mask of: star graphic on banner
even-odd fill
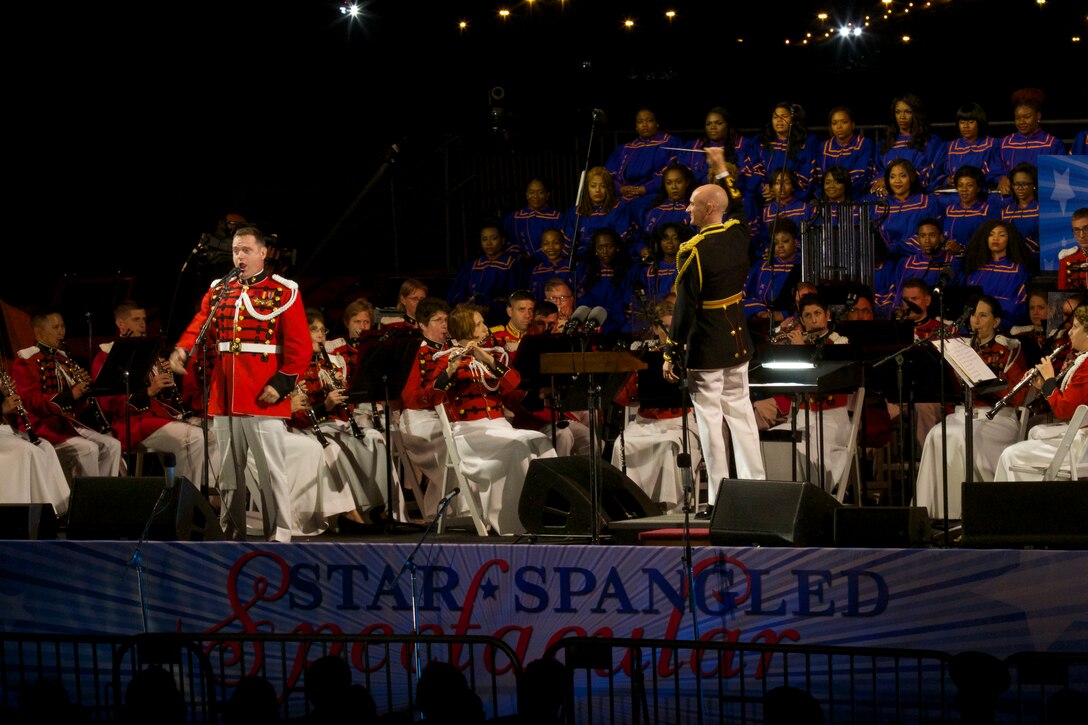
[[[1027,613],[1026,622],[1032,638],[1035,651],[1047,651],[1069,628],[1071,624],[1087,620],[1084,607],[1077,604],[1084,601],[1083,583],[1079,577],[1069,575],[1070,559],[1060,559],[1033,565],[1026,561],[1001,575],[983,580],[971,587],[971,591],[976,592],[996,601],[1002,601]]]
[[[8,595],[0,594],[0,630],[5,631],[9,630],[9,625],[13,625],[19,621],[31,621],[33,618],[30,612],[24,608],[23,603],[25,593],[21,592],[14,595]]]
[[[1076,198],[1076,193],[1070,183],[1070,169],[1060,173],[1056,168],[1053,173],[1054,177],[1054,183],[1053,190],[1051,194],[1051,200],[1057,201],[1060,205],[1062,217],[1066,215],[1066,205],[1068,201]]]
[[[494,599],[498,588],[498,585],[494,583],[489,579],[480,583],[480,589],[483,594],[483,599]]]

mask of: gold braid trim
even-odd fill
[[[698,261],[697,246],[705,237],[709,233],[726,230],[740,223],[738,219],[731,219],[723,224],[714,224],[704,228],[700,233],[681,245],[678,251],[677,258],[687,255],[677,273],[672,290],[674,294],[678,293],[680,281],[684,273],[688,268],[693,260],[697,263],[700,285],[702,280],[701,265]]]

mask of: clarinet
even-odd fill
[[[102,434],[109,435],[112,429],[110,422],[96,397],[89,395],[90,403],[89,410],[91,417],[91,428]],[[90,384],[91,380],[89,373],[66,354],[66,358],[63,362],[57,357],[57,364],[64,368],[75,384],[84,383]]]
[[[320,427],[318,418],[313,408],[309,404],[308,393],[304,382],[300,380],[296,385],[295,390],[307,398],[304,407],[307,417],[310,422],[311,430],[323,448],[329,447],[329,441]]]
[[[1006,395],[999,400],[986,414],[987,419],[992,420],[1001,409],[1006,406],[1015,397],[1018,392],[1033,381],[1039,374],[1038,368],[1033,367],[1008,391]],[[1051,361],[1058,355],[1068,348],[1070,344],[1066,343],[1055,349],[1051,354],[1047,356]],[[1060,380],[1065,371],[1063,370],[1055,377]]]
[[[19,397],[13,381],[4,369],[0,367],[0,387],[5,397],[15,401],[15,411],[14,416],[18,419],[19,425],[24,431],[30,442],[36,445],[40,444],[40,439],[32,429],[28,414]]]
[[[337,391],[343,391],[344,387],[334,372],[334,367],[327,351],[321,346],[320,352],[326,368],[328,372],[329,383],[332,390]],[[362,440],[365,436],[354,417],[352,407],[344,401],[337,406],[338,410],[346,412],[348,421],[351,427],[352,433],[355,438]]]

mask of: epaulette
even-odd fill
[[[32,357],[40,352],[40,348],[37,346],[32,346],[18,351],[17,354],[20,357],[24,359],[28,359]]]
[[[1072,255],[1076,253],[1081,248],[1078,246],[1074,246],[1063,249],[1058,252],[1058,259],[1060,260]]]
[[[490,327],[489,330],[492,333],[502,332],[506,330],[504,325],[498,325]]]
[[[111,341],[110,342],[102,343],[101,342],[99,346],[100,350],[108,354],[111,352],[113,346],[115,342]]]
[[[298,289],[298,284],[292,280],[287,279],[282,277],[277,274],[274,274],[270,277],[282,284],[286,287],[290,289],[294,290]]]
[[[334,340],[328,340],[324,343],[326,352],[331,354],[347,344],[345,338],[341,337]]]

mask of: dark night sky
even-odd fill
[[[489,124],[488,91],[498,85],[520,141],[566,145],[590,129],[589,108],[607,110],[606,131],[632,136],[635,106],[650,103],[667,130],[697,127],[709,106],[726,104],[740,128],[762,127],[775,100],[789,99],[810,109],[810,125],[822,125],[828,108],[844,102],[853,106],[860,124],[884,124],[891,95],[908,89],[928,100],[931,120],[949,120],[963,100],[978,99],[996,120],[1010,120],[1009,93],[1026,84],[1044,88],[1050,117],[1088,117],[1083,75],[1085,53],[1071,50],[1071,28],[1087,36],[1081,3],[959,0],[899,22],[888,33],[846,46],[837,41],[804,48],[781,42],[813,26],[814,3],[675,2],[678,17],[669,26],[660,15],[665,3],[567,1],[561,11],[557,2],[513,3],[511,19],[498,21],[495,2],[416,3],[374,0],[363,23],[345,23],[333,2],[201,2],[49,7],[5,11],[14,62],[8,71],[9,218],[18,218],[11,241],[38,255],[47,280],[73,274],[155,271],[160,288],[170,289],[192,243],[230,208],[242,209],[275,231],[314,246],[332,230],[378,169],[388,145],[398,142],[407,161],[423,159],[452,135],[477,133]],[[54,283],[11,273],[9,266],[3,296],[17,305],[37,304]],[[1080,70],[1074,85],[1059,84],[1057,67]],[[625,13],[638,20],[635,32],[619,27]],[[892,40],[906,31],[916,39],[907,47]],[[464,34],[455,29],[460,17],[471,23]],[[348,268],[364,259],[342,253]],[[411,213],[428,213],[426,198]]]

